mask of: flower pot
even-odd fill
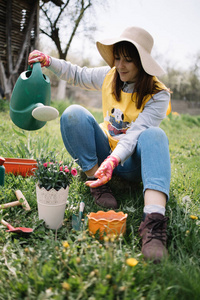
[[[40,188],[37,184],[36,186],[36,190],[37,202],[39,218],[41,221],[41,219],[45,221],[46,226],[47,226],[51,229],[58,229],[62,226],[67,200],[69,188],[68,186],[66,189],[62,188],[60,190],[56,191],[55,189],[50,189],[48,192],[44,187]]]
[[[106,212],[104,211],[99,211],[96,213],[91,212],[88,216],[88,225],[90,234],[94,234],[98,231],[99,231],[100,239],[102,239],[104,234],[109,235],[114,235],[118,236],[121,234],[125,235],[124,234],[126,230],[126,220],[128,215],[123,213],[124,212],[116,212],[112,210]]]
[[[34,175],[34,171],[37,167],[37,161],[33,159],[15,158],[5,158],[5,162],[4,164],[6,173],[12,173],[15,175],[20,175],[24,177]]]

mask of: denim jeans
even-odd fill
[[[134,153],[124,162],[123,166],[120,164],[114,171],[114,173],[130,182],[143,182],[143,190],[150,189],[160,191],[166,194],[168,200],[169,194],[171,172],[169,150],[167,137],[163,130],[157,127],[153,127],[147,129],[140,134]],[[80,166],[84,172],[89,170],[98,163],[100,165],[107,157],[111,152],[108,140],[108,138],[99,125],[91,113],[83,107],[78,105],[70,105],[64,112],[60,120],[61,126],[61,132],[64,144],[67,150]]]

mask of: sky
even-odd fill
[[[98,30],[94,35],[94,40],[101,40],[107,38],[119,36],[126,27],[133,26],[142,27],[148,31],[154,38],[154,47],[152,52],[152,56],[156,57],[159,63],[165,63],[169,61],[172,66],[185,69],[190,66],[195,57],[200,50],[200,0],[106,0],[109,5],[98,9],[95,15],[95,22]],[[95,43],[89,45],[85,40],[83,41],[80,48],[80,35],[78,41],[74,41],[72,45],[71,51],[77,52],[85,57],[91,57],[93,63],[100,60],[100,56],[96,48]]]

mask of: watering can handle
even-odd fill
[[[33,65],[32,69],[30,65],[28,65],[28,71],[32,71],[31,77],[34,78],[34,77],[38,78],[39,76],[42,77],[43,81],[44,79],[41,66],[40,62],[35,62],[37,63],[33,63]]]

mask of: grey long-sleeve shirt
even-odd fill
[[[115,137],[120,140],[111,155],[117,155],[121,160],[121,165],[129,157],[131,156],[134,151],[137,144],[138,138],[141,133],[146,129],[152,127],[159,127],[162,120],[166,117],[166,113],[168,106],[170,98],[170,93],[164,90],[162,90],[153,96],[146,104],[143,111],[139,115],[137,119],[132,123],[130,128],[125,133]],[[90,68],[84,67],[82,68],[67,61],[54,58],[51,57],[51,64],[48,68],[54,73],[62,80],[66,80],[68,84],[80,87],[87,90],[93,90],[100,91],[102,88],[103,82],[106,75],[109,72],[110,68],[109,66],[104,67]],[[132,93],[134,87],[134,83],[128,84],[129,83],[124,83],[123,91],[126,93]]]

